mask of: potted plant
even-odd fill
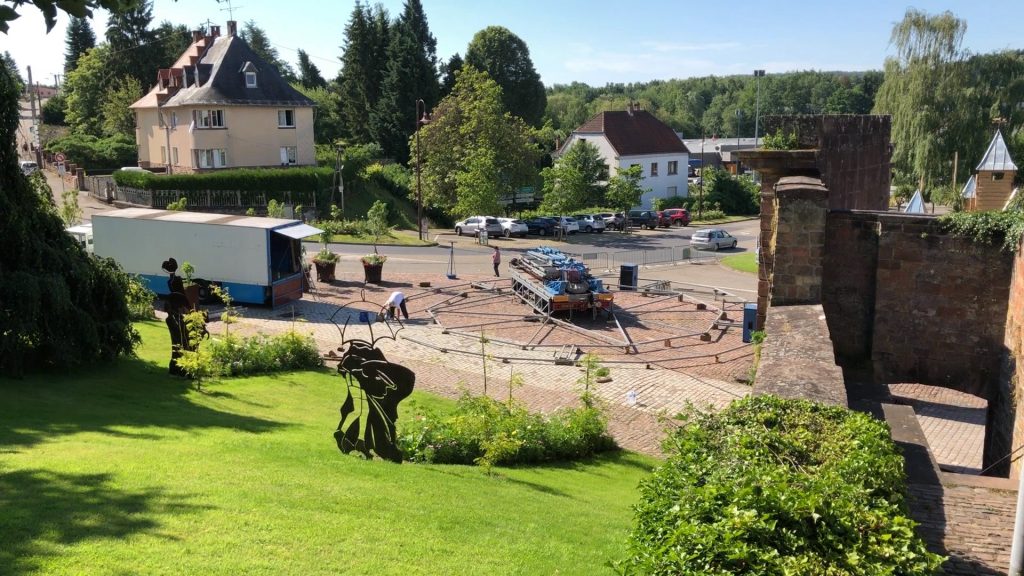
[[[190,262],[186,261],[182,265],[181,270],[186,299],[187,299],[191,309],[196,309],[201,297],[201,287],[194,280],[195,268]]]
[[[379,284],[381,281],[382,270],[384,262],[387,260],[387,256],[378,254],[378,253],[364,255],[361,259],[364,270],[365,282]]]
[[[313,262],[317,272],[317,277],[320,282],[331,282],[335,280],[336,265],[339,259],[338,254],[331,252],[325,247],[314,256]]]

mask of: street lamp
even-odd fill
[[[419,132],[421,127],[431,121],[430,117],[426,110],[425,102],[421,99],[417,99],[415,103],[416,129],[416,175],[417,197],[417,219],[418,237],[422,242],[423,238],[422,205],[420,150]]]
[[[759,110],[760,88],[760,78],[765,75],[765,70],[755,70],[754,74],[756,81],[756,99],[755,122],[755,148],[758,148],[759,125]]]

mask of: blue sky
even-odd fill
[[[634,82],[708,75],[745,74],[758,67],[771,73],[807,69],[830,70],[880,69],[889,50],[889,31],[910,5],[929,12],[949,10],[969,23],[964,45],[974,53],[1021,47],[1024,39],[1019,30],[1024,4],[1021,0],[923,1],[911,4],[882,0],[834,1],[770,1],[734,0],[730,2],[651,0],[635,2],[596,0],[422,0],[431,29],[438,41],[438,55],[445,60],[456,52],[463,54],[474,33],[489,25],[503,25],[527,42],[535,65],[545,85],[578,81],[598,86],[611,82]],[[234,0],[234,16],[240,23],[251,19],[264,29],[285,60],[296,61],[295,49],[305,49],[329,79],[338,72],[344,28],[355,1],[324,2],[318,0]],[[22,7],[23,17],[12,23],[9,36],[0,35],[0,50],[9,50],[24,74],[26,65],[32,65],[34,78],[48,84],[62,70],[66,20],[62,13],[58,26],[47,36],[41,17],[33,7]],[[212,0],[155,0],[155,23],[165,20],[194,26],[207,19],[220,24],[229,19],[227,4]],[[402,0],[384,0],[380,3],[395,17],[402,9]],[[100,13],[92,24],[101,38],[106,16]]]

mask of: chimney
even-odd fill
[[[220,36],[220,26],[218,25],[210,25],[210,36],[215,38]]]
[[[227,23],[227,34],[230,38],[237,35],[237,22],[233,20],[229,20]]]
[[[192,38],[192,42],[194,43],[199,41],[203,39],[204,35],[203,31],[201,30],[194,30],[191,32]]]

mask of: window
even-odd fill
[[[289,109],[287,110],[278,110],[278,124],[279,128],[295,128],[294,110]]]
[[[166,165],[167,161],[167,149],[165,146],[161,146],[161,163]]]
[[[659,175],[658,174],[658,163],[656,162],[652,162],[650,166],[650,176],[654,177]]]
[[[670,198],[677,195],[677,187],[675,186],[671,186],[667,187],[667,194]]]
[[[678,161],[669,161],[667,168],[667,175],[677,175],[678,171]]]
[[[994,172],[992,175],[992,180],[995,181],[1001,180],[1005,177],[1003,172]]]
[[[194,117],[195,127],[200,129],[217,128],[224,128],[224,110],[195,110]]]
[[[226,150],[222,149],[195,149],[193,152],[193,159],[194,167],[201,168],[221,168],[226,167]]]
[[[635,164],[630,164],[630,168],[638,167],[641,165],[639,164],[633,163]]]
[[[172,162],[174,165],[178,165],[179,161],[178,147],[173,147],[172,150]]]
[[[245,80],[247,88],[257,88],[257,78],[255,72],[245,72]]]
[[[159,111],[158,112],[158,127],[160,128],[164,128],[165,126],[164,113]]]
[[[297,162],[297,147],[280,147],[280,160],[282,165],[295,165]]]
[[[177,114],[176,112],[171,112],[171,127],[174,128],[178,125]]]

